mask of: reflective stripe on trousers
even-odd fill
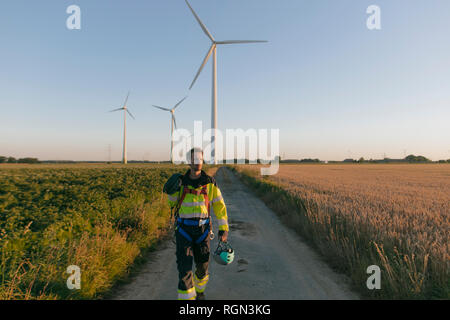
[[[178,289],[178,300],[195,300],[196,296],[196,293],[195,288],[191,288],[187,290],[182,290]]]
[[[209,275],[206,275],[203,279],[199,279],[195,273],[194,275],[194,279],[195,289],[197,293],[200,293],[204,292],[205,289],[209,279]]]

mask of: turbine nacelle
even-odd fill
[[[113,112],[123,110],[127,113],[135,120],[135,118],[128,109],[127,107],[127,103],[130,93],[129,91],[127,95],[127,96],[124,102],[123,107],[112,110],[109,112]]]
[[[175,116],[175,109],[188,97],[186,96],[181,100],[171,109],[166,108],[155,105],[152,106],[161,110],[170,112],[171,114],[172,119],[174,123],[175,129],[177,128]]]
[[[127,148],[126,129],[126,116],[127,112],[133,119],[135,119],[134,117],[128,109],[127,106],[128,99],[130,94],[130,92],[128,92],[127,96],[123,104],[123,107],[119,108],[109,111],[110,112],[114,112],[122,110],[124,111],[124,131],[123,150],[123,163],[126,164],[127,162]]]
[[[158,106],[156,105],[154,105],[152,106],[161,110],[170,112],[171,116],[172,124],[171,132],[172,138],[173,138],[173,134],[174,128],[177,129],[177,126],[175,116],[175,109],[188,97],[186,96],[181,100],[172,108],[170,109]],[[173,140],[174,139],[171,139],[171,143],[170,156],[171,161],[173,164],[173,156],[172,152],[173,148]]]
[[[234,44],[258,43],[264,43],[269,41],[261,40],[234,40],[216,41],[212,35],[204,24],[199,17],[192,8],[187,0],[184,0],[193,14],[195,18],[206,35],[210,39],[212,43],[196,75],[189,88],[191,90],[206,63],[207,63],[211,55],[216,49],[217,45]]]

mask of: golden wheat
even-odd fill
[[[449,242],[450,220],[450,165],[444,164],[346,165],[305,165],[281,165],[278,173],[268,179],[302,201],[307,210],[306,215],[314,230],[317,238],[324,237],[315,241],[326,255],[333,255],[339,260],[344,257],[352,273],[359,267],[361,274],[363,265],[372,261],[381,263],[391,291],[389,296],[400,297],[405,294],[411,297],[448,297],[450,249]],[[259,166],[238,166],[239,171],[251,170],[254,178]],[[362,251],[371,246],[376,249],[377,257]]]

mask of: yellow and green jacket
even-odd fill
[[[202,170],[201,175],[198,179],[192,179],[189,177],[190,171],[189,169],[182,178],[182,183],[179,191],[169,195],[168,202],[171,208],[175,207],[182,195],[184,186],[197,191],[201,191],[202,187],[206,185],[206,189],[209,201],[211,215],[214,214],[218,222],[219,230],[225,231],[229,231],[227,212],[226,206],[220,190],[218,187],[214,178],[208,175]],[[203,194],[197,194],[187,193],[179,209],[178,214],[180,218],[189,219],[204,219],[208,218],[208,210],[205,202],[205,198]]]

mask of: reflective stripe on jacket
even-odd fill
[[[186,177],[190,173],[189,169],[183,178],[182,186],[179,191],[169,195],[168,202],[170,207],[175,207],[180,199],[185,185],[190,189],[201,192],[202,186],[206,185],[206,188],[209,200],[211,215],[214,214],[218,222],[219,230],[229,231],[227,212],[225,203],[220,190],[218,187],[214,178],[207,175],[202,170],[202,176],[199,178],[201,185],[196,188],[190,185],[183,184],[188,180]],[[198,194],[187,193],[183,201],[179,210],[179,217],[188,219],[197,218],[202,218],[200,219],[208,218],[208,210],[205,202],[205,198],[202,194]]]

